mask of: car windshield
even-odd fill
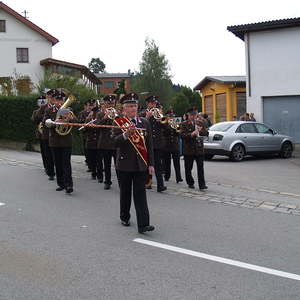
[[[225,132],[235,124],[233,123],[219,123],[217,124],[216,124],[210,127],[209,130],[212,131],[218,131]]]

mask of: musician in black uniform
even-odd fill
[[[112,184],[111,175],[111,171],[112,157],[115,161],[115,152],[116,154],[114,142],[111,135],[113,130],[110,128],[99,128],[100,132],[99,135],[97,149],[98,147],[98,159],[103,160],[104,164],[104,189],[109,190]],[[113,120],[113,114],[109,110],[115,107],[115,103],[116,99],[115,95],[108,95],[103,98],[104,106],[102,111],[98,112],[97,117],[95,124],[104,125],[113,125],[114,121]]]
[[[90,100],[84,102],[84,109],[78,113],[78,118],[79,123],[84,123],[90,112]],[[85,159],[85,162],[88,167],[87,173],[91,171],[91,167],[89,165],[88,156],[86,147],[87,131],[83,130],[81,130],[81,132],[82,142]]]
[[[155,173],[157,184],[157,192],[162,192],[168,189],[164,184],[162,172],[162,151],[164,147],[164,142],[163,132],[164,126],[160,120],[155,119],[151,111],[149,111],[153,108],[157,108],[158,103],[158,97],[152,95],[145,99],[147,104],[147,108],[145,114],[146,117],[149,121],[151,126],[152,132],[153,141],[154,159],[154,163]]]
[[[122,97],[121,102],[123,106],[123,113],[130,123],[130,127],[123,132],[121,129],[113,129],[113,139],[117,150],[116,167],[118,171],[120,184],[120,218],[123,226],[130,226],[130,218],[131,196],[133,189],[133,197],[137,218],[138,232],[141,233],[154,230],[154,226],[150,226],[149,213],[147,202],[145,184],[149,173],[154,174],[153,159],[153,145],[151,128],[148,120],[144,118],[139,118],[137,114],[138,104],[138,97],[136,93],[131,93]],[[132,138],[136,141],[141,139],[145,139],[145,144],[148,155],[148,161],[146,162],[129,139]],[[146,132],[144,132],[143,136],[139,135],[137,139],[135,127],[142,128],[146,128]]]
[[[198,181],[199,189],[202,190],[208,189],[205,183],[203,162],[204,160],[204,152],[203,137],[208,136],[208,132],[206,128],[205,123],[201,120],[197,119],[198,112],[192,108],[187,111],[187,120],[181,124],[181,136],[183,140],[183,150],[185,171],[186,181],[189,188],[194,189],[194,179],[192,175],[192,170],[194,161],[196,162],[197,168]]]
[[[44,153],[46,174],[49,176],[49,180],[54,180],[55,172],[53,155],[51,149],[49,145],[49,130],[43,123],[42,127],[41,142],[41,148]],[[41,105],[41,106],[38,110],[35,115],[35,122],[38,123],[42,122],[44,118],[45,111],[47,110],[54,111],[56,112],[55,103],[54,105],[55,100],[53,96],[57,93],[57,89],[47,89],[46,94],[47,104]]]
[[[91,171],[91,178],[94,180],[98,179],[98,182],[103,182],[103,171],[101,161],[99,161],[98,148],[97,150],[99,136],[100,134],[100,128],[86,127],[82,130],[85,131],[86,140],[86,144],[85,145],[88,161]],[[85,120],[85,124],[90,122],[95,123],[96,119],[96,116],[100,109],[97,104],[96,100],[91,99],[89,102],[90,110],[91,110],[89,114]]]
[[[33,111],[31,119],[36,126],[36,138],[38,139],[40,146],[40,151],[44,168],[46,174],[48,174],[46,157],[45,152],[44,145],[41,138],[42,136],[42,128],[40,125],[42,121],[43,117],[44,116],[39,115],[39,111],[41,106],[45,106],[47,101],[45,96],[43,95],[41,95],[41,96],[37,98],[37,104],[39,108]],[[49,177],[50,181],[51,180],[55,179],[51,176],[51,178]]]
[[[76,122],[77,120],[75,116],[71,110],[67,108],[61,109],[61,105],[64,103],[65,95],[63,92],[58,92],[52,96],[57,100],[55,101],[56,112],[54,112],[50,109],[46,109],[43,122],[47,126],[51,126],[49,134],[49,144],[52,150],[55,164],[57,182],[58,186],[56,190],[61,191],[65,189],[66,193],[69,194],[73,192],[73,187],[72,170],[71,163],[72,141],[72,134],[71,132],[66,135],[61,135],[57,133],[56,129],[56,125],[49,125],[49,119],[53,121],[66,122]]]
[[[174,119],[175,115],[172,110],[168,110],[165,114],[168,120],[168,122],[165,127],[163,131],[163,135],[165,140],[165,143],[163,151],[163,161],[165,181],[169,181],[171,174],[171,160],[173,160],[174,170],[175,168],[176,183],[182,182],[180,163],[180,135],[179,128],[176,128],[176,121],[172,127],[169,121]]]

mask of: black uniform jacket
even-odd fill
[[[198,125],[202,125],[203,129],[200,133],[200,136],[192,136],[191,133],[195,130],[195,126],[192,122],[187,120],[182,123],[181,124],[181,136],[183,140],[183,155],[204,155],[203,136],[208,136],[208,132],[207,130],[204,122],[202,122]]]
[[[112,137],[114,142],[115,147],[117,148],[116,163],[116,169],[121,171],[134,172],[144,172],[148,170],[148,166],[154,166],[153,144],[152,133],[150,125],[148,120],[144,118],[138,118],[137,127],[141,128],[145,128],[148,130],[142,134],[144,135],[145,143],[148,153],[148,165],[146,165],[134,147],[129,140],[124,138],[123,133],[121,129],[113,129]]]

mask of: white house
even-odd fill
[[[233,33],[239,38],[245,42],[247,80],[247,111],[255,113],[257,120],[262,121],[278,130],[280,132],[294,137],[297,143],[300,143],[300,40],[300,18],[296,18],[241,25],[227,27],[227,29]]]
[[[52,57],[52,46],[59,42],[57,39],[0,1],[0,77],[15,77],[15,74],[29,76],[34,84],[37,84],[39,80],[43,77],[44,67],[39,64],[41,60]]]

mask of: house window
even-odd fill
[[[0,20],[0,32],[6,32],[6,21],[4,20]]]
[[[28,49],[29,48],[17,48],[17,63],[27,63],[29,62]]]
[[[107,88],[113,88],[114,86],[114,82],[112,81],[105,81],[104,83],[104,87]]]

